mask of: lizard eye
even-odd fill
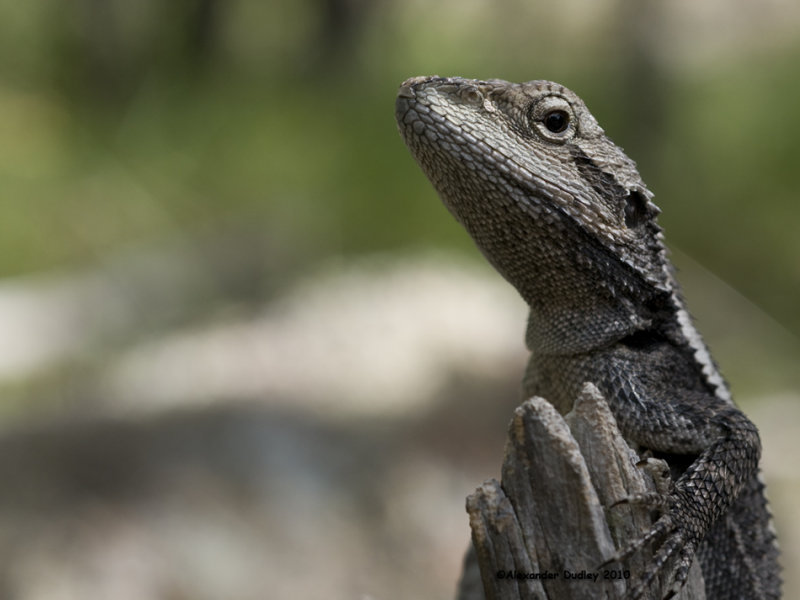
[[[530,109],[529,118],[534,131],[547,140],[556,143],[563,143],[574,136],[577,130],[577,125],[573,108],[565,98],[557,95],[550,95],[535,100]]]
[[[556,109],[549,112],[544,117],[543,122],[546,128],[553,133],[561,133],[565,131],[569,124],[569,116],[565,111]]]

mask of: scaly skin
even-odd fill
[[[531,308],[526,341],[533,354],[525,378],[525,393],[545,397],[566,414],[585,382],[593,382],[605,396],[623,435],[634,446],[668,460],[674,481],[662,512],[649,534],[620,553],[621,558],[652,542],[656,553],[630,596],[639,597],[657,577],[673,582],[667,596],[681,588],[694,558],[700,559],[708,598],[780,598],[778,553],[758,469],[761,445],[756,427],[734,406],[726,385],[687,312],[665,250],[656,207],[633,162],[605,134],[579,97],[562,86],[545,80],[516,84],[498,80],[481,81],[458,78],[419,77],[406,80],[397,94],[396,117],[402,137],[449,210],[464,227],[491,264],[517,289]]]

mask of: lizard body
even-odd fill
[[[564,86],[543,80],[517,84],[496,80],[481,81],[458,78],[419,77],[406,80],[397,94],[396,117],[402,137],[449,210],[464,227],[491,264],[517,289],[531,308],[525,342],[533,353],[524,379],[525,394],[545,397],[563,413],[568,412],[585,381],[594,383],[605,396],[626,440],[640,450],[649,450],[669,463],[674,482],[651,532],[628,549],[630,553],[650,541],[657,543],[654,557],[631,595],[638,598],[655,579],[666,576],[678,591],[695,557],[701,562],[707,598],[780,598],[778,552],[758,468],[761,446],[756,427],[736,408],[726,385],[687,312],[657,224],[658,210],[634,163],[607,136],[581,100]]]

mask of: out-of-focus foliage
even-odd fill
[[[407,155],[394,131],[392,104],[397,84],[408,75],[432,73],[515,79],[552,78],[581,93],[611,135],[636,158],[662,209],[669,240],[722,276],[796,332],[800,330],[796,304],[800,278],[795,166],[800,159],[800,82],[795,75],[800,49],[797,9],[789,3],[772,3],[755,11],[744,2],[712,8],[665,2],[535,3],[486,1],[429,3],[353,0],[281,2],[190,0],[175,2],[104,0],[22,3],[5,0],[0,7],[0,274],[8,275],[94,260],[125,243],[158,239],[182,230],[216,227],[219,222],[258,222],[288,240],[311,260],[325,255],[434,244],[469,247]]]

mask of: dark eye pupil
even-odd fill
[[[554,133],[560,133],[566,130],[569,123],[569,118],[566,112],[562,110],[554,110],[545,115],[543,122],[548,130]]]

